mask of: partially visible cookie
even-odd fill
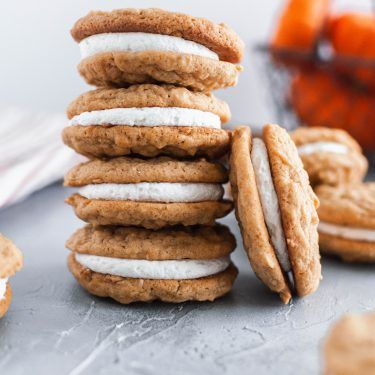
[[[321,275],[317,230],[318,219],[316,211],[318,201],[309,184],[307,174],[303,167],[295,146],[285,130],[276,125],[265,125],[262,139],[252,139],[250,129],[246,127],[241,127],[234,130],[230,160],[230,179],[236,210],[236,214],[241,230],[245,248],[248,254],[250,262],[257,276],[272,290],[278,293],[285,304],[289,302],[294,291],[301,297],[311,293],[317,289]]]
[[[100,86],[110,86],[125,87],[133,84],[161,82],[183,86],[202,91],[206,91],[235,85],[241,68],[233,64],[241,60],[244,48],[244,44],[236,34],[230,28],[223,24],[218,25],[208,20],[179,13],[170,12],[159,9],[122,9],[109,12],[91,12],[76,22],[72,30],[72,35],[80,46],[82,60],[79,66],[79,71],[88,83]]]
[[[324,186],[317,187],[316,191],[321,203],[318,212],[320,220],[319,227],[319,240],[322,253],[337,256],[348,262],[364,262],[375,263],[375,183],[363,183],[361,184],[344,184],[336,187]]]
[[[96,225],[110,225],[139,226],[150,229],[157,229],[172,225],[213,225],[216,219],[224,216],[232,210],[232,202],[222,199],[224,191],[221,184],[227,180],[227,172],[220,164],[208,162],[204,160],[182,161],[162,157],[148,160],[126,157],[104,161],[93,160],[75,167],[66,177],[65,186],[80,186],[79,192],[66,199],[68,203],[73,206],[78,217],[87,222]]]
[[[0,318],[2,318],[8,310],[11,300],[12,293],[11,288],[8,282],[8,278],[14,275],[18,271],[19,271],[23,264],[23,257],[21,251],[8,239],[4,236],[0,234]]]
[[[324,344],[324,374],[329,375],[370,375],[375,374],[375,314],[360,315],[348,314],[341,318],[332,328]]]
[[[160,155],[168,155],[181,157],[205,156],[212,158],[221,156],[228,151],[230,138],[229,133],[221,128],[221,123],[227,122],[230,117],[229,105],[210,94],[193,92],[185,88],[165,85],[161,86],[149,84],[144,84],[121,89],[112,89],[106,88],[90,91],[82,95],[72,102],[67,111],[70,122],[70,126],[63,130],[63,139],[66,144],[80,153],[89,157],[112,157],[126,155],[131,153],[149,157]]]
[[[313,186],[324,184],[329,185],[338,185],[344,183],[354,183],[362,181],[368,169],[368,163],[359,145],[346,131],[339,129],[333,129],[322,127],[300,127],[291,134],[291,136],[296,145],[305,168],[309,175],[310,181]]]
[[[104,297],[110,297],[124,304],[138,301],[147,302],[158,300],[169,302],[181,302],[191,300],[202,301],[207,300],[211,301],[227,293],[231,288],[238,272],[230,260],[230,253],[235,249],[235,239],[227,227],[220,225],[210,227],[168,228],[156,231],[133,227],[99,227],[87,226],[77,231],[67,243],[67,247],[72,251],[68,261],[69,268],[79,283],[92,294]]]

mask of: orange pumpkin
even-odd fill
[[[338,56],[363,59],[364,63],[372,61],[374,67],[358,67],[340,66],[340,71],[344,72],[351,75],[365,85],[375,88],[375,15],[358,13],[347,13],[337,17],[332,18],[328,25],[328,36],[332,44],[334,50]]]
[[[272,48],[281,49],[291,49],[304,52],[313,52],[315,46],[319,35],[322,30],[328,11],[330,0],[289,0],[281,15],[274,35],[270,43]]]
[[[311,126],[323,126],[333,128],[342,128],[349,132],[361,145],[364,149],[371,150],[375,150],[375,95],[359,89],[329,72],[318,70],[311,70],[307,71],[302,71],[296,74],[292,82],[290,96],[290,100],[293,108],[300,119],[304,124]]]

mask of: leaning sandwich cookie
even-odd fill
[[[227,131],[221,129],[221,124],[227,122],[230,118],[230,111],[227,104],[210,94],[193,92],[185,88],[165,85],[161,86],[150,84],[143,84],[121,89],[112,89],[106,88],[93,90],[83,94],[71,103],[66,112],[71,123],[63,132],[63,139],[66,144],[80,153],[89,157],[113,157],[134,154],[150,157],[165,155],[184,157],[202,156],[214,158],[224,155],[229,149],[230,137]]]
[[[344,183],[353,183],[362,181],[368,169],[368,164],[367,160],[363,154],[360,146],[346,131],[339,129],[333,129],[322,127],[300,127],[291,134],[291,136],[296,145],[305,168],[309,176],[311,185],[314,187],[318,185],[338,185]]]
[[[23,264],[23,257],[21,252],[11,241],[0,234],[0,319],[4,316],[8,309],[11,301],[12,292],[8,280],[8,278],[14,275],[18,271],[19,271]]]
[[[234,31],[223,24],[217,24],[205,19],[158,9],[121,9],[108,12],[100,11],[93,11],[77,21],[71,31],[72,36],[79,44],[82,59],[78,68],[80,73],[89,84],[100,86],[126,87],[132,84],[161,82],[188,87],[195,90],[204,91],[232,86],[236,84],[241,67],[236,64],[242,59],[244,44]]]
[[[89,225],[75,232],[66,245],[72,252],[68,260],[69,269],[80,284],[92,294],[103,297],[110,297],[121,303],[126,304],[139,301],[146,302],[157,300],[168,302],[181,302],[190,300],[203,301],[211,301],[229,292],[236,277],[237,270],[230,260],[230,253],[235,249],[235,239],[227,227],[219,225],[208,227],[204,226],[167,228],[157,231],[134,227],[94,226]]]
[[[247,126],[234,129],[230,159],[230,181],[236,209],[236,216],[240,226],[245,248],[255,274],[273,291],[279,293],[281,300],[285,303],[289,302],[294,291],[298,296],[308,295],[317,289],[321,276],[321,271],[317,232],[318,218],[316,210],[319,203],[309,184],[307,174],[303,167],[296,148],[286,131],[277,125],[265,125],[262,139],[252,139],[250,130]]]
[[[360,184],[344,184],[336,187],[324,186],[320,186],[315,190],[321,203],[318,212],[320,220],[319,227],[319,237],[320,247],[323,254],[332,255],[339,257],[345,261],[350,262],[360,262],[375,263],[375,183],[364,183]]]
[[[78,193],[68,198],[67,202],[72,205],[78,217],[87,222],[96,225],[112,225],[139,226],[152,229],[156,229],[173,225],[213,225],[216,219],[227,215],[232,209],[232,202],[222,199],[224,191],[222,184],[228,180],[227,170],[219,163],[208,162],[204,159],[185,161],[162,157],[147,160],[128,157],[121,157],[106,161],[94,160],[81,164],[71,170],[65,177],[65,185],[79,187]]]

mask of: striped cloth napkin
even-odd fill
[[[83,158],[64,145],[61,140],[61,131],[66,125],[66,118],[62,115],[50,115],[39,113],[30,113],[26,111],[14,108],[0,110],[0,209],[20,201],[36,191],[48,185],[61,179],[66,172],[74,165],[83,160]]]

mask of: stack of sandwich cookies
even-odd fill
[[[311,185],[315,187],[319,185],[338,185],[344,183],[357,183],[362,181],[368,169],[368,164],[367,160],[362,153],[360,145],[344,130],[319,127],[306,128],[302,127],[294,131],[291,136],[298,148],[298,151],[305,168],[309,175]]]
[[[0,319],[4,316],[8,309],[11,301],[12,292],[8,281],[9,277],[13,276],[16,272],[20,270],[23,264],[23,257],[20,251],[11,241],[0,234]]]
[[[317,289],[321,276],[321,271],[317,232],[318,220],[316,209],[319,203],[309,184],[307,173],[303,168],[296,147],[285,130],[276,125],[265,125],[262,139],[252,139],[249,127],[234,129],[230,159],[230,181],[236,209],[236,215],[240,226],[245,248],[254,272],[272,291],[279,293],[281,300],[285,303],[289,302],[294,291],[300,297],[311,293]]]
[[[119,157],[107,161],[93,160],[79,165],[68,173],[65,179],[65,186],[81,187],[77,193],[68,198],[67,202],[73,206],[78,217],[87,222],[96,225],[109,225],[140,226],[151,229],[157,229],[168,226],[179,225],[187,226],[192,225],[213,225],[215,220],[228,214],[232,209],[232,202],[222,199],[224,190],[221,184],[227,181],[227,172],[221,164],[209,162],[204,159],[199,160],[185,161],[162,157],[145,160],[132,157]]]
[[[89,157],[113,157],[134,154],[151,157],[161,154],[178,157],[187,157],[202,156],[210,158],[217,158],[228,152],[230,143],[229,133],[221,128],[221,124],[227,122],[230,117],[230,111],[228,105],[211,94],[192,92],[185,88],[170,86],[160,86],[149,84],[144,84],[122,89],[110,89],[106,88],[94,90],[83,94],[70,105],[67,112],[71,126],[65,129],[63,133],[64,142],[78,152]]]
[[[108,12],[91,12],[76,22],[71,32],[74,39],[79,42],[82,60],[79,65],[79,72],[90,85],[105,86],[126,87],[133,84],[162,82],[186,87],[200,91],[208,91],[235,85],[242,67],[234,64],[240,62],[243,54],[244,44],[234,31],[223,24],[218,25],[208,20],[158,9],[124,9]]]
[[[337,187],[323,186],[318,187],[316,191],[321,203],[318,211],[320,220],[319,227],[319,240],[322,253],[336,256],[348,262],[360,262],[375,263],[375,183],[363,183],[361,184],[344,184]]]
[[[218,225],[210,227],[201,226],[195,227],[171,227],[156,231],[134,227],[93,227],[89,225],[77,231],[66,244],[73,253],[69,257],[69,268],[79,283],[92,294],[103,297],[110,297],[121,303],[129,303],[138,301],[149,302],[157,299],[167,302],[181,302],[191,300],[203,301],[207,300],[211,301],[229,292],[238,272],[230,261],[229,254],[235,249],[235,239],[226,227]]]

